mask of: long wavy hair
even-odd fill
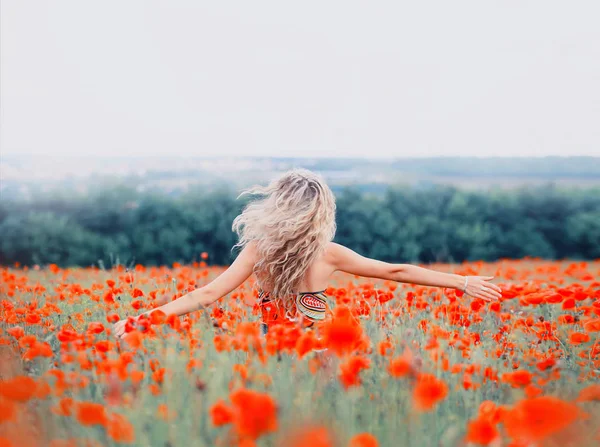
[[[282,300],[288,310],[311,263],[322,253],[328,242],[333,239],[336,227],[335,220],[335,199],[333,193],[320,176],[306,169],[294,169],[283,174],[274,180],[267,186],[255,186],[242,192],[238,198],[247,195],[256,196],[235,219],[232,228],[240,236],[236,247],[243,247],[252,242],[256,243],[258,259],[254,269],[260,287],[276,298]]]

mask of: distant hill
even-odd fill
[[[421,188],[439,184],[445,184],[470,189],[509,188],[550,183],[570,187],[600,186],[600,157],[483,158],[467,157],[412,158],[402,159],[308,158],[224,157],[219,158],[167,157],[127,157],[27,156],[13,155],[0,158],[0,193],[4,199],[23,199],[43,192],[66,189],[84,194],[91,189],[111,183],[133,185],[142,190],[156,190],[176,194],[198,185],[211,189],[225,185],[232,188],[240,189],[254,183],[263,183],[283,171],[296,167],[303,167],[320,172],[335,191],[349,186],[375,193],[386,190],[388,186],[401,184]]]

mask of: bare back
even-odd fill
[[[323,252],[309,267],[303,279],[300,284],[299,291],[302,292],[312,292],[326,290],[329,286],[329,280],[331,276],[336,270],[332,253],[332,243],[329,243]]]

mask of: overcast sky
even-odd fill
[[[425,156],[448,155],[507,156],[536,155],[600,155],[600,1],[392,1],[388,2],[314,1],[157,1],[107,0],[41,1],[1,0],[1,153],[6,154],[26,153],[128,155],[189,155],[366,156]]]

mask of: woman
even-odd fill
[[[183,315],[212,304],[238,287],[254,273],[259,287],[259,305],[262,311],[264,329],[277,321],[308,326],[324,319],[329,309],[325,293],[330,276],[337,270],[355,275],[420,285],[459,289],[471,296],[489,301],[501,298],[501,288],[489,282],[494,277],[466,276],[439,272],[408,264],[392,264],[364,257],[341,245],[332,242],[335,231],[335,199],[330,189],[319,176],[307,170],[297,169],[285,173],[266,187],[257,187],[244,192],[262,197],[250,203],[233,222],[233,230],[238,233],[241,252],[231,266],[212,282],[158,308],[166,314]],[[126,319],[114,324],[114,334],[122,338],[125,334]]]

